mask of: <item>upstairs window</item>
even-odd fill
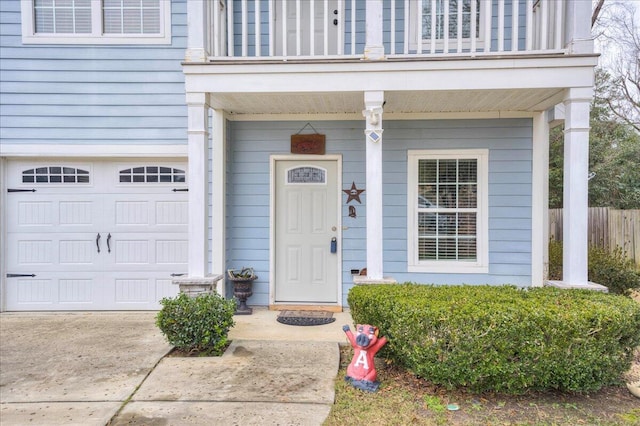
[[[171,2],[167,0],[22,0],[22,30],[24,43],[77,44],[169,44],[171,40],[170,25]]]
[[[469,48],[472,36],[476,40],[477,48],[482,47],[482,38],[484,23],[484,17],[488,12],[487,7],[490,3],[486,1],[474,0],[422,0],[422,2],[414,1],[410,3],[410,16],[415,18],[411,19],[410,25],[411,39],[411,48],[415,50],[418,46],[418,37],[421,37],[423,50],[430,50],[432,39],[435,43],[435,48],[440,50],[444,49],[444,42],[446,38],[448,44],[447,48],[451,50],[456,48],[459,41],[463,48]]]

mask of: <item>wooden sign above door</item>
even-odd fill
[[[291,154],[308,154],[325,155],[325,134],[315,134],[299,134],[291,135]]]

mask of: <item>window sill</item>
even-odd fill
[[[408,272],[421,273],[436,273],[459,274],[488,274],[489,270],[488,265],[480,265],[474,264],[470,265],[465,263],[457,262],[452,262],[448,264],[443,264],[443,261],[436,265],[429,265],[425,264],[417,265],[408,265]]]

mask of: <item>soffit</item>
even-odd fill
[[[563,91],[557,88],[542,89],[469,90],[421,91],[385,91],[384,114],[405,114],[414,113],[418,114],[496,112],[506,111],[513,112],[529,112],[546,110],[562,100]],[[310,92],[308,93],[230,93],[210,94],[210,104],[212,108],[224,110],[232,115],[291,114],[360,114],[364,107],[364,92]]]

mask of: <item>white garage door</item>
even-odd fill
[[[186,163],[156,161],[117,162],[107,161],[55,161],[42,162],[13,161],[8,164],[7,184],[6,309],[10,311],[33,310],[158,310],[161,297],[177,295],[177,290],[171,282],[173,276],[186,273],[187,267],[187,204]]]

